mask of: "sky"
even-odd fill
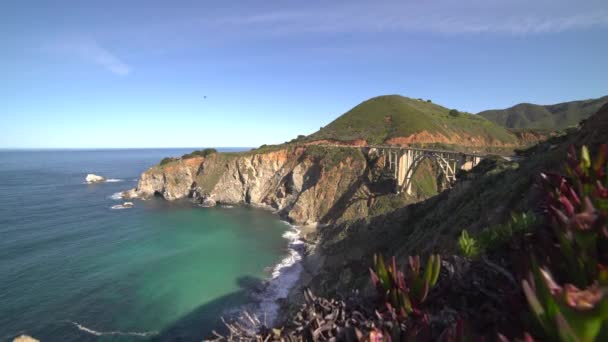
[[[267,0],[263,1],[81,1],[9,0],[0,3],[0,148],[84,148],[254,146],[283,142],[302,134],[310,134],[364,100],[379,95],[394,94],[427,99],[444,106],[474,113],[488,109],[505,108],[521,102],[549,104],[608,95],[608,0],[480,0],[316,1]]]

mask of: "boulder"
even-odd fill
[[[125,199],[129,199],[138,198],[138,194],[136,190],[137,189],[132,189],[125,191],[121,193],[122,198]]]
[[[18,337],[17,337],[12,341],[14,342],[40,342],[40,341],[36,339],[26,335],[22,335]]]
[[[216,201],[210,198],[204,198],[206,199],[202,200],[200,205],[203,207],[213,207],[217,205]]]
[[[85,181],[88,183],[95,183],[104,182],[106,179],[104,177],[93,174],[87,174]]]

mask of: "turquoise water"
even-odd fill
[[[0,151],[0,326],[0,340],[6,340],[24,332],[44,341],[130,340],[200,340],[218,325],[218,317],[253,301],[250,289],[259,287],[260,280],[268,279],[273,266],[287,254],[287,242],[282,236],[289,228],[270,212],[245,207],[223,208],[199,208],[188,202],[166,202],[158,198],[135,202],[135,208],[112,211],[112,206],[122,202],[111,197],[114,193],[134,187],[139,174],[165,156],[183,154],[190,150],[112,150],[108,151]],[[90,185],[84,184],[84,176],[90,172],[113,178],[115,182]]]

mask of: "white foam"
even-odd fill
[[[113,183],[114,182],[121,182],[124,180],[120,179],[116,179],[110,178],[108,179],[106,179],[105,182]]]
[[[121,200],[123,198],[122,195],[123,193],[122,192],[118,192],[113,194],[109,197],[113,200]]]
[[[110,207],[110,209],[115,210],[128,209],[132,207],[128,206],[118,205],[114,205]]]
[[[222,205],[221,208],[231,209],[235,207],[231,205]]]
[[[284,233],[282,237],[289,241],[288,244],[287,255],[277,264],[272,268],[272,277],[269,281],[263,293],[259,295],[259,305],[260,309],[258,315],[260,317],[265,317],[267,325],[271,326],[276,318],[278,311],[277,299],[286,298],[290,290],[297,281],[303,268],[301,262],[304,249],[304,244],[300,237],[300,230],[295,226],[290,225],[290,230]]]
[[[112,335],[131,336],[145,337],[152,336],[158,334],[158,331],[138,332],[131,332],[115,331],[111,331],[103,332],[94,330],[86,327],[76,322],[71,321],[72,325],[73,324],[80,330],[96,336]]]

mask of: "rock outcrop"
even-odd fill
[[[335,222],[344,218],[360,217],[367,214],[369,194],[367,187],[366,176],[369,169],[368,163],[361,150],[345,148],[331,148],[316,146],[292,146],[265,152],[256,151],[241,153],[218,153],[203,157],[176,160],[163,165],[154,166],[142,174],[136,188],[124,193],[126,198],[160,196],[168,200],[190,198],[205,206],[212,206],[216,204],[235,204],[242,203],[274,209],[283,217],[297,224],[310,224]]]
[[[106,181],[107,180],[103,177],[98,175],[92,174],[87,174],[86,178],[85,176],[85,181],[88,183],[97,183]]]
[[[26,335],[22,335],[18,337],[17,336],[14,340],[13,338],[13,342],[40,342],[40,341],[36,339]]]

